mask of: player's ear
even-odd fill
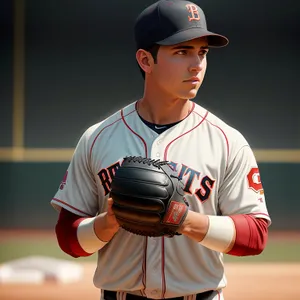
[[[136,59],[138,63],[142,70],[146,73],[151,73],[154,62],[153,58],[151,54],[145,50],[141,49],[138,49],[136,53]]]

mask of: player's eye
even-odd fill
[[[201,50],[199,53],[200,56],[206,56],[208,52],[208,50]]]
[[[174,54],[182,55],[186,55],[187,53],[187,51],[185,50],[180,50],[178,51]]]

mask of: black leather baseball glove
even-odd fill
[[[163,161],[140,157],[131,156],[125,157],[122,164],[116,171],[112,184],[110,194],[113,200],[113,204],[112,208],[121,227],[128,231],[139,235],[155,237],[165,235],[170,237],[174,236],[186,217],[188,210],[188,205],[185,200],[182,181],[178,178],[177,174],[167,162]]]

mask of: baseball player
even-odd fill
[[[190,1],[170,0],[160,0],[143,10],[135,22],[136,59],[144,78],[144,93],[142,98],[118,111],[101,122],[90,127],[81,136],[65,176],[51,203],[60,213],[56,227],[57,240],[62,250],[73,257],[83,257],[98,252],[97,266],[94,276],[94,285],[101,290],[101,299],[114,300],[173,299],[180,300],[223,299],[223,290],[227,284],[223,261],[223,253],[239,256],[257,255],[262,252],[266,244],[269,226],[271,222],[267,209],[259,169],[251,148],[242,134],[193,101],[203,81],[207,65],[207,56],[210,48],[227,46],[229,40],[224,36],[208,31],[204,13],[200,7]],[[130,233],[119,227],[112,209],[112,200],[109,196],[111,182],[123,158],[131,155],[140,156],[169,161],[183,181],[186,200],[189,204],[188,214],[179,231],[180,235],[172,237],[144,237]]]

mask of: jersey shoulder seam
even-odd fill
[[[110,117],[101,124],[100,128],[97,129],[100,130],[95,136],[90,148],[89,154],[89,158],[91,159],[92,151],[97,139],[98,139],[101,134],[102,133],[103,133],[105,129],[109,128],[111,126],[116,124],[120,121],[122,121],[122,118],[121,112],[124,110],[122,109],[116,113],[116,120],[112,121],[108,120],[110,119]],[[126,117],[135,111],[135,110],[136,109],[132,110],[125,115],[123,116],[124,118]],[[107,125],[105,121],[110,121],[109,125],[108,123]]]
[[[229,146],[229,140],[225,131],[220,125],[215,124],[211,121],[208,119],[209,113],[211,116],[210,112],[206,111],[208,112],[207,117],[203,120],[205,121],[210,125],[218,129],[222,134],[225,140],[225,143],[227,151],[226,164],[226,168],[228,167],[229,161],[230,152],[231,150]],[[201,114],[200,116],[202,117]]]

